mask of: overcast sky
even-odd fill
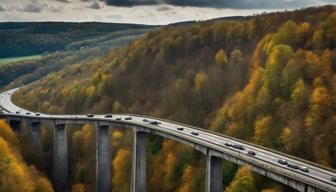
[[[287,9],[291,9],[328,4],[336,4],[336,0],[0,0],[0,22],[11,21],[73,21],[77,22],[90,21],[124,23],[161,24],[165,24],[190,20],[203,20],[225,16],[250,15],[264,12],[268,12]]]

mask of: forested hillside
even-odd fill
[[[121,30],[114,32],[110,32],[100,36],[88,37],[83,40],[70,43],[62,50],[51,53],[45,53],[42,58],[33,60],[16,62],[1,66],[0,67],[0,76],[2,77],[0,80],[0,89],[6,89],[21,86],[37,80],[53,72],[57,72],[66,66],[82,62],[86,60],[93,60],[105,56],[105,54],[113,49],[120,47],[125,46],[151,29],[127,29],[125,30]],[[8,45],[10,49],[12,45]]]
[[[47,52],[52,52],[65,49],[67,45],[79,41],[96,37],[100,37],[108,34],[112,32],[120,31],[130,29],[145,29],[152,28],[152,26],[129,24],[92,23],[72,23],[50,22],[41,23],[39,22],[34,23],[24,22],[19,23],[0,23],[0,58],[7,57],[24,56],[28,55],[41,54]]]
[[[110,52],[104,58],[72,65],[39,81],[22,88],[15,96],[15,102],[19,105],[34,110],[52,113],[87,113],[126,112],[156,116],[191,124],[239,138],[336,168],[336,122],[335,115],[336,100],[335,96],[336,88],[336,7],[330,6],[294,11],[259,15],[242,21],[225,21],[217,23],[202,22],[189,25],[169,26],[151,32],[124,48],[120,48]],[[167,191],[191,192],[203,190],[205,159],[199,153],[184,145],[152,136],[148,141],[149,155],[149,165],[148,186],[150,192]],[[95,150],[90,143],[94,142],[94,129],[86,126],[81,130],[71,133],[71,142],[74,149],[73,157],[72,178],[73,189],[80,188],[92,189],[94,171],[91,157]],[[225,192],[244,191],[290,191],[290,189],[252,173],[248,167],[240,167],[224,162]],[[113,146],[113,191],[129,191],[130,175],[129,176],[132,142],[131,133],[119,129],[112,132]],[[83,148],[74,146],[88,146]]]

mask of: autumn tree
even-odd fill
[[[235,177],[234,181],[225,189],[225,192],[240,192],[244,191],[255,192],[257,191],[253,177],[251,171],[249,167],[241,167],[236,174]]]
[[[272,133],[272,117],[270,116],[266,116],[255,122],[255,129],[254,134],[253,141],[261,145],[266,146],[271,146],[272,142],[272,139],[274,135]]]
[[[225,67],[228,62],[228,60],[226,52],[222,49],[218,50],[218,51],[215,56],[215,62],[218,66],[223,67]]]
[[[113,173],[112,183],[114,187],[114,191],[123,192],[129,191],[129,185],[130,183],[124,181],[130,181],[131,177],[131,170],[130,172],[132,157],[131,159],[132,154],[128,150],[124,149],[120,149],[117,153],[116,156],[113,161]]]
[[[288,127],[285,127],[282,131],[280,136],[279,139],[280,143],[282,144],[283,148],[282,150],[288,153],[292,152],[292,151],[294,148],[294,139],[292,129]]]
[[[291,56],[292,56],[293,52],[292,48],[286,45],[276,45],[272,50],[272,51],[269,56],[267,62],[265,69],[265,75],[264,79],[266,85],[270,90],[271,88],[271,93],[276,93],[280,90],[281,74],[284,68]]]
[[[309,90],[308,88],[302,79],[299,79],[295,84],[293,88],[293,90],[291,94],[291,101],[294,105],[295,108],[299,111],[301,111],[307,106],[308,102],[309,94]]]
[[[77,183],[73,185],[71,191],[72,192],[85,192],[85,188],[83,184],[79,183]]]
[[[193,170],[193,167],[192,167],[188,165],[184,170],[182,178],[181,188],[180,186],[179,192],[190,192],[192,191],[192,187],[193,175],[195,174]]]
[[[200,72],[196,74],[195,81],[195,88],[197,92],[203,91],[202,90],[204,86],[204,84],[207,78],[207,76],[204,72]]]

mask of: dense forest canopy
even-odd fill
[[[0,23],[0,58],[10,57],[31,55],[57,51],[65,49],[67,45],[90,38],[103,36],[112,32],[121,31],[129,29],[149,29],[155,26],[138,25],[134,24],[122,24],[100,23],[73,23],[51,22],[46,22],[42,23],[38,22],[10,22],[8,23]]]
[[[104,58],[84,62],[66,67],[62,70],[25,87],[15,94],[15,102],[19,105],[33,110],[51,113],[90,113],[125,112],[150,115],[179,121],[239,138],[294,155],[331,167],[336,168],[336,120],[335,116],[336,68],[336,6],[325,6],[294,11],[258,15],[242,21],[202,22],[186,25],[168,26],[152,31],[128,46],[111,51]],[[199,191],[203,188],[205,161],[201,154],[184,145],[152,136],[148,141],[149,159],[148,187],[150,192],[187,191]],[[93,180],[92,158],[88,158],[95,152],[90,143],[94,142],[94,128],[86,126],[70,134],[72,145],[74,149],[71,182],[73,190],[92,189]],[[240,167],[224,161],[225,192],[242,191],[290,191],[290,189],[270,181],[251,172],[248,167]],[[113,191],[129,191],[130,176],[126,170],[130,170],[131,146],[132,140],[131,133],[117,129],[112,132],[113,147]]]

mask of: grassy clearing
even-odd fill
[[[8,58],[0,58],[0,66],[1,66],[11,63],[21,61],[31,60],[38,59],[42,58],[42,55],[33,55],[29,56],[16,57]]]

